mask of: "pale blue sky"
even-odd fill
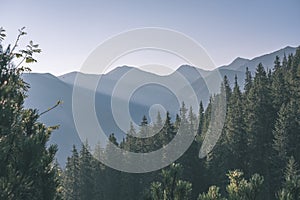
[[[73,0],[35,0],[20,1],[10,0],[0,0],[0,25],[6,29],[8,36],[7,40],[12,42],[17,33],[18,28],[26,25],[28,34],[25,41],[32,39],[41,45],[43,53],[37,57],[39,62],[31,66],[34,72],[48,72],[58,75],[68,72],[78,70],[87,57],[99,44],[112,36],[130,29],[148,27],[159,27],[171,29],[181,32],[191,37],[204,47],[217,66],[228,64],[236,57],[250,58],[282,48],[288,45],[293,46],[300,46],[300,0],[294,0],[259,0],[243,1],[239,0],[225,1],[210,0],[205,1],[197,0],[125,0],[121,1],[111,0],[104,1],[98,0],[77,1]]]

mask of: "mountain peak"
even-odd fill
[[[231,63],[244,61],[248,61],[250,60],[245,58],[239,57],[235,58],[237,59],[233,59],[235,60]]]
[[[242,65],[250,61],[250,60],[245,58],[239,57],[237,57],[237,58],[233,60],[233,62],[229,65]]]
[[[222,68],[231,69],[235,70],[239,68],[240,66],[244,65],[251,60],[245,58],[239,57],[238,57],[232,61],[229,65],[226,65],[219,68]]]
[[[282,49],[295,49],[297,47],[287,46]]]
[[[104,74],[109,75],[107,74],[111,75],[118,75],[123,74],[127,72],[133,68],[133,67],[128,66],[126,65],[122,65],[124,66],[120,66],[113,69],[107,73]]]

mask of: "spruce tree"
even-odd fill
[[[246,120],[249,144],[249,150],[251,153],[249,159],[249,167],[250,173],[259,173],[265,176],[265,190],[266,198],[269,198],[271,187],[270,186],[270,161],[272,146],[273,136],[272,131],[274,124],[275,113],[272,105],[270,88],[269,81],[263,66],[260,63],[257,68],[255,77],[254,78],[253,85],[250,90],[247,96],[247,110]]]
[[[279,111],[280,108],[282,104],[284,104],[288,103],[289,97],[289,92],[286,87],[288,86],[284,77],[284,73],[286,72],[286,69],[281,66],[279,58],[277,55],[275,62],[274,60],[274,71],[272,75],[272,83],[271,87],[272,95],[272,101],[275,111]]]
[[[246,78],[245,79],[244,90],[246,95],[248,94],[252,86],[252,82],[253,82],[251,73],[248,68],[247,66],[245,76]]]
[[[109,167],[105,167],[105,169],[103,173],[104,179],[105,184],[103,188],[105,192],[104,197],[104,199],[109,199],[116,200],[120,199],[120,193],[114,192],[120,190],[121,184],[120,182],[121,178],[121,172],[115,169],[113,169]],[[115,136],[113,132],[109,137],[109,139],[110,143],[108,143],[105,149],[105,159],[112,159],[114,163],[115,162],[120,162],[121,158],[115,156],[115,152],[113,146],[114,144],[118,149],[119,145]]]
[[[204,109],[202,101],[201,101],[199,106],[198,121],[197,136],[199,136],[203,133],[202,132],[204,121]]]
[[[243,171],[247,170],[247,160],[248,162],[247,151],[248,147],[247,140],[246,125],[245,123],[242,94],[238,85],[237,81],[237,77],[235,77],[235,82],[233,92],[230,98],[230,101],[228,109],[226,124],[224,132],[225,134],[226,148],[228,148],[227,152],[230,154],[226,156],[228,164],[229,165],[227,170],[232,169],[242,169]]]
[[[75,145],[73,145],[72,153],[71,157],[68,157],[67,160],[66,166],[64,172],[63,184],[64,190],[63,195],[64,199],[69,200],[79,200],[80,198],[80,178],[79,159],[79,155]]]
[[[94,182],[95,184],[94,175],[93,162],[93,158],[90,152],[89,146],[87,141],[83,144],[82,145],[81,150],[79,156],[79,181],[80,189],[79,187],[80,195],[80,199],[82,200],[86,200],[95,199],[95,192],[94,188],[95,188]]]
[[[278,114],[278,117],[275,123],[275,127],[273,132],[274,138],[273,147],[275,151],[275,155],[273,159],[273,163],[275,161],[274,170],[277,170],[276,176],[281,178],[280,171],[284,168],[285,164],[292,155],[298,163],[300,160],[300,149],[299,145],[300,139],[299,133],[300,131],[299,108],[298,103],[294,101],[290,101],[287,105],[283,104]]]

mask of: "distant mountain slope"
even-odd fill
[[[222,66],[218,68],[220,69],[227,68],[225,69],[235,70],[239,69],[242,65],[243,66],[249,62],[251,60],[247,59],[238,57],[238,58],[235,59],[231,64]]]
[[[256,68],[259,63],[262,63],[265,68],[272,69],[274,64],[275,57],[278,56],[279,56],[282,61],[282,57],[283,59],[284,53],[287,57],[290,54],[294,54],[297,48],[288,46],[286,47],[281,49],[274,52],[270,53],[260,56],[254,58],[250,60],[249,59],[239,58],[239,57],[236,59],[230,64],[226,66],[222,66],[218,68],[221,69],[227,69],[241,71],[245,71],[245,68],[248,67],[249,69],[249,71],[254,72]]]
[[[174,84],[183,95],[191,85],[199,100],[203,100],[204,105],[207,105],[210,95],[218,91],[220,87],[220,79],[226,75],[233,85],[235,75],[237,75],[239,83],[243,89],[244,76],[246,67],[253,73],[260,62],[268,69],[272,68],[276,54],[282,59],[284,54],[288,55],[295,52],[297,48],[287,47],[277,51],[251,59],[237,58],[231,64],[220,67],[212,71],[208,71],[186,65],[179,67],[177,71],[167,76],[161,76],[143,71],[136,68],[125,66],[117,68],[106,74],[101,75],[89,74],[83,74],[79,72],[73,72],[57,77],[50,74],[43,74],[31,73],[22,75],[26,82],[30,84],[30,89],[25,104],[27,108],[36,108],[41,112],[46,110],[60,100],[64,101],[63,105],[43,115],[40,120],[48,125],[60,125],[59,130],[55,131],[52,136],[50,142],[58,145],[59,149],[57,156],[59,162],[64,165],[66,158],[70,154],[73,144],[78,145],[81,143],[74,124],[72,110],[72,96],[74,81],[78,73],[86,82],[94,82],[100,80],[95,92],[95,107],[99,122],[107,134],[114,132],[120,140],[126,135],[119,128],[115,122],[112,113],[111,107],[112,95],[117,84],[126,73],[132,73],[132,78],[126,81],[121,83],[124,88],[130,88],[138,80],[150,80],[153,82],[138,88],[133,92],[129,101],[129,108],[131,116],[134,122],[139,124],[143,115],[146,115],[150,121],[149,110],[152,105],[160,104],[170,111],[173,118],[179,110],[180,104],[174,94],[168,88],[154,83],[162,80]],[[125,94],[121,93],[115,95],[120,101],[127,102],[127,98]],[[180,84],[176,75],[180,74],[186,81],[186,84]],[[84,86],[84,89],[89,90],[91,89]]]
[[[74,124],[72,114],[72,108],[70,103],[72,95],[72,87],[51,74],[41,74],[32,73],[28,74],[24,74],[23,76],[26,82],[30,84],[30,89],[28,95],[28,97],[25,102],[25,106],[29,108],[37,108],[41,112],[42,112],[53,106],[59,100],[65,102],[60,106],[53,110],[41,116],[40,120],[49,126],[60,125],[58,130],[54,131],[49,141],[58,145],[59,149],[57,156],[59,162],[63,165],[67,156],[70,155],[70,148],[74,144],[80,144],[80,140],[77,134]]]

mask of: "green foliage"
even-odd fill
[[[186,200],[190,199],[191,194],[192,190],[192,184],[186,181],[180,180],[180,178],[182,171],[182,166],[179,164],[172,164],[168,170],[163,170],[161,175],[162,177],[162,182],[154,182],[152,183],[150,188],[151,192],[151,199],[154,200]]]
[[[215,186],[211,186],[208,191],[207,193],[203,193],[199,195],[198,200],[226,200],[224,199],[233,200],[254,200],[258,199],[259,194],[262,188],[262,186],[264,179],[263,177],[257,174],[255,174],[249,179],[251,180],[247,180],[243,178],[243,172],[239,170],[233,170],[235,171],[230,171],[227,175],[229,179],[230,182],[226,187],[228,198],[223,198],[219,192],[219,188]]]
[[[143,117],[139,128],[135,129],[132,123],[127,136],[120,143],[113,134],[109,138],[113,144],[108,145],[104,150],[98,149],[97,157],[101,156],[108,157],[113,149],[111,145],[133,152],[150,152],[162,148],[172,140],[180,127],[181,134],[190,134],[197,133],[195,139],[188,150],[176,161],[182,165],[173,165],[166,169],[146,174],[131,174],[117,171],[104,166],[87,156],[91,170],[82,170],[81,180],[86,173],[87,183],[90,187],[85,190],[91,199],[122,199],[126,200],[155,199],[163,200],[168,199],[208,199],[249,200],[260,199],[273,200],[277,194],[278,199],[299,199],[298,195],[299,177],[295,164],[289,160],[289,166],[284,175],[283,170],[291,156],[296,162],[300,162],[300,117],[300,88],[300,47],[294,55],[284,56],[282,62],[278,56],[274,63],[274,70],[266,70],[260,63],[253,78],[250,71],[246,69],[244,91],[241,90],[236,77],[233,89],[230,88],[229,80],[226,76],[221,86],[221,92],[210,97],[206,110],[200,102],[199,116],[194,114],[192,108],[188,109],[184,101],[174,121],[167,112],[164,120],[158,112],[156,122],[149,124],[147,118]],[[227,114],[221,136],[213,150],[203,159],[198,158],[200,148],[210,126],[221,125],[221,120],[210,121],[212,118],[219,119],[222,112]],[[153,137],[143,138],[133,137],[138,134],[146,135],[150,133],[157,133]],[[79,163],[83,163],[84,157],[79,156]],[[162,161],[167,158],[164,152],[161,156]],[[68,176],[67,168],[64,172],[64,176]],[[229,185],[226,175],[228,171]],[[120,160],[121,158],[107,158]],[[202,192],[209,188],[207,193]],[[225,108],[220,105],[226,104]]]
[[[243,177],[243,172],[242,172],[238,170],[233,170],[235,171],[230,171],[227,175],[230,181],[230,183],[227,187],[228,196],[228,200],[241,200],[239,199],[248,200],[254,200],[258,199],[259,192],[260,192],[262,188],[262,184],[264,180],[265,179],[261,176],[257,174],[255,174],[251,177],[249,181],[245,180]]]
[[[229,104],[227,114],[226,126],[224,128],[224,133],[226,145],[227,150],[223,152],[229,154],[225,156],[228,157],[228,164],[230,169],[246,169],[247,165],[247,153],[248,155],[246,124],[244,116],[244,111],[242,98],[242,94],[237,83],[237,77],[236,77],[234,89],[230,99],[229,100]]]
[[[75,199],[80,199],[79,188],[80,190],[79,180],[79,176],[80,172],[79,167],[79,155],[75,146],[73,146],[72,152],[72,156],[67,159],[66,167],[64,171],[63,185],[64,189],[63,194],[64,199],[68,200],[68,199],[72,200],[71,199],[77,200]]]
[[[278,192],[277,196],[279,200],[296,200],[300,199],[300,175],[297,164],[294,159],[295,158],[291,157],[288,162],[285,173],[285,179],[283,184],[283,188]]]
[[[53,161],[57,149],[56,145],[50,145],[47,149],[46,146],[52,131],[58,127],[47,127],[38,121],[40,115],[37,110],[23,108],[24,101],[26,97],[26,93],[29,87],[21,77],[22,73],[30,69],[20,65],[24,62],[29,63],[37,61],[33,58],[34,53],[39,53],[38,45],[36,45],[31,42],[23,49],[17,51],[17,46],[21,36],[25,35],[24,28],[19,30],[19,34],[15,43],[11,48],[10,44],[3,52],[3,47],[0,43],[0,119],[0,199],[59,199],[57,192],[59,179],[57,169]],[[1,27],[0,32],[0,42],[5,38],[5,32]]]
[[[219,187],[215,186],[211,186],[210,188],[209,186],[209,189],[207,193],[203,193],[199,195],[198,200],[225,200],[225,198],[222,198],[220,193],[219,191]]]

